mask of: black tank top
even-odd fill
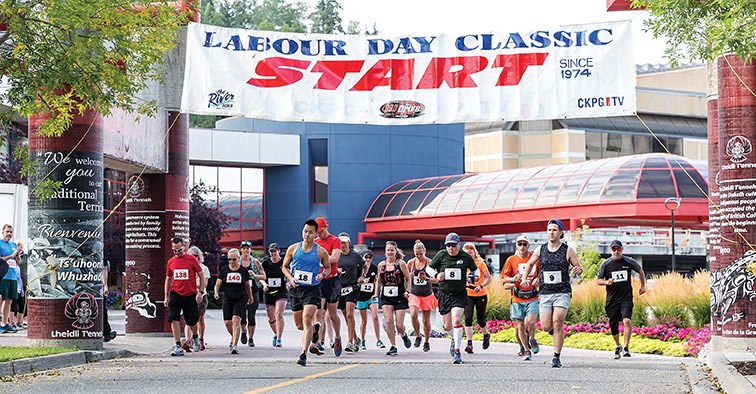
[[[560,247],[554,252],[548,251],[548,243],[542,245],[540,251],[540,259],[541,271],[539,276],[540,290],[540,294],[549,294],[566,293],[571,294],[571,288],[569,272],[570,265],[567,259],[568,244],[561,243]]]
[[[417,296],[424,297],[433,294],[431,282],[430,284],[427,280],[424,281],[420,280],[419,275],[420,272],[425,272],[427,277],[429,277],[427,270],[428,266],[426,261],[425,266],[421,269],[417,269],[415,264],[413,267],[413,279],[411,284],[410,293]]]
[[[390,271],[386,270],[384,264],[383,270],[380,274],[380,278],[381,282],[384,287],[391,286],[398,286],[398,291],[396,297],[387,297],[385,291],[382,295],[382,297],[389,298],[395,298],[404,297],[405,290],[405,283],[402,272],[398,264],[396,262],[394,265],[394,269]]]

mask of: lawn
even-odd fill
[[[43,356],[76,351],[80,349],[73,347],[36,347],[14,346],[4,346],[0,348],[0,362],[4,362],[9,361],[26,358]]]

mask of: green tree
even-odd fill
[[[666,55],[674,66],[682,59],[713,60],[726,53],[735,53],[746,62],[752,60],[756,54],[756,1],[752,0],[632,0],[632,7],[644,7],[652,15],[644,22],[655,38],[666,37],[667,46]]]
[[[317,4],[314,12],[310,14],[310,20],[312,24],[311,31],[313,33],[324,33],[328,34],[343,33],[345,32],[342,26],[342,20],[340,14],[342,7],[340,3],[336,0],[319,0]]]
[[[600,265],[603,260],[599,251],[597,250],[598,244],[597,242],[589,242],[586,238],[593,231],[585,224],[585,220],[581,218],[581,226],[576,229],[575,232],[576,251],[578,259],[583,269],[583,273],[581,277],[581,281],[586,280],[591,280],[597,276]]]
[[[205,201],[204,196],[216,193],[216,187],[205,184],[201,181],[190,189],[190,237],[192,245],[195,245],[201,249],[205,256],[205,263],[212,272],[217,272],[221,249],[219,242],[222,236],[222,232],[227,226],[231,217],[222,212],[218,206],[211,202]]]

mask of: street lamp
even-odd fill
[[[670,211],[671,215],[671,237],[672,259],[672,272],[676,271],[675,248],[675,226],[674,211],[680,208],[681,199],[674,197],[670,197],[665,200],[664,203],[665,208]]]

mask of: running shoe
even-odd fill
[[[300,354],[298,361],[296,362],[297,364],[302,366],[306,366],[307,359],[305,353],[301,353],[303,354]]]
[[[238,354],[238,351],[236,346],[233,346],[231,349],[231,354]]]
[[[461,364],[462,362],[461,355],[459,350],[457,350],[454,352],[453,359],[453,363],[456,364]]]
[[[2,326],[0,326],[0,334],[5,333],[5,328]]]
[[[324,353],[313,344],[311,344],[309,349],[310,353],[312,353],[319,356],[323,355]]]
[[[116,331],[112,331],[103,336],[103,342],[109,342],[114,339],[115,339],[117,335]]]
[[[312,336],[312,343],[317,343],[319,340],[319,334],[320,326],[321,326],[319,322],[317,322],[313,324],[313,328],[314,328]]]
[[[194,352],[199,352],[200,350],[200,346],[199,339],[197,338],[193,338],[192,341],[191,350]]]
[[[275,347],[281,348],[282,347],[282,343],[280,338],[277,338],[276,342]]]
[[[376,344],[377,348],[384,349],[386,347],[383,342],[379,339],[380,340],[377,340]]]
[[[485,333],[483,339],[482,347],[484,350],[489,348],[490,344],[490,337],[491,337],[490,333]]]
[[[342,347],[342,343],[340,338],[337,338],[334,342],[333,347],[335,356],[338,357],[342,354],[343,349]]]
[[[366,342],[363,338],[360,342],[360,350],[366,350]]]
[[[173,351],[171,352],[171,356],[184,356],[184,351],[182,347],[178,345],[175,345]]]
[[[535,354],[539,353],[540,349],[539,345],[535,337],[531,337],[533,338],[530,338],[529,343],[532,353]]]
[[[255,347],[255,345],[253,339],[250,338],[248,342],[248,346],[251,347]]]
[[[423,351],[425,352],[429,352],[430,350],[430,346],[428,342],[425,342],[423,346]]]
[[[469,354],[473,354],[473,348],[472,341],[468,341],[467,345],[464,350],[465,350],[465,352]]]
[[[331,341],[329,346],[330,348],[334,348],[335,342],[333,341]]]
[[[324,352],[325,350],[322,343],[318,342],[314,344],[317,349],[321,352]]]
[[[392,356],[396,356],[398,352],[397,353],[397,348],[395,346],[391,346],[389,350],[386,354],[387,355]]]
[[[517,354],[518,356],[522,357],[524,354],[525,350],[521,345],[520,348]]]
[[[559,357],[554,357],[552,360],[552,367],[555,368],[561,368],[562,365]]]
[[[241,338],[240,340],[242,344],[247,344],[247,335],[246,330],[242,330],[241,334]]]
[[[625,347],[622,355],[624,357],[631,357],[631,355],[629,351],[628,347]]]
[[[7,333],[16,333],[18,330],[13,326],[8,324],[4,326],[6,334]]]
[[[422,341],[423,336],[421,335],[417,335],[414,342],[414,347],[419,347]]]
[[[204,351],[206,349],[205,345],[204,340],[200,340],[200,351]]]
[[[277,342],[277,337],[278,336],[274,335],[272,341],[272,346],[275,347]]]
[[[620,346],[616,346],[614,353],[614,359],[620,359],[621,357],[621,353],[622,349]]]
[[[349,342],[345,345],[343,350],[346,352],[352,353],[353,351],[352,343],[350,342]]]
[[[405,332],[405,334],[402,338],[405,348],[410,348],[412,345],[412,343],[407,334]]]
[[[531,361],[532,355],[531,351],[530,350],[526,350],[524,353],[523,361]]]
[[[192,350],[192,344],[190,340],[188,339],[182,343],[182,349],[186,352],[191,352]]]
[[[454,351],[455,349],[455,341],[452,339],[450,342],[450,349],[449,349],[451,357],[454,357],[455,353]]]

